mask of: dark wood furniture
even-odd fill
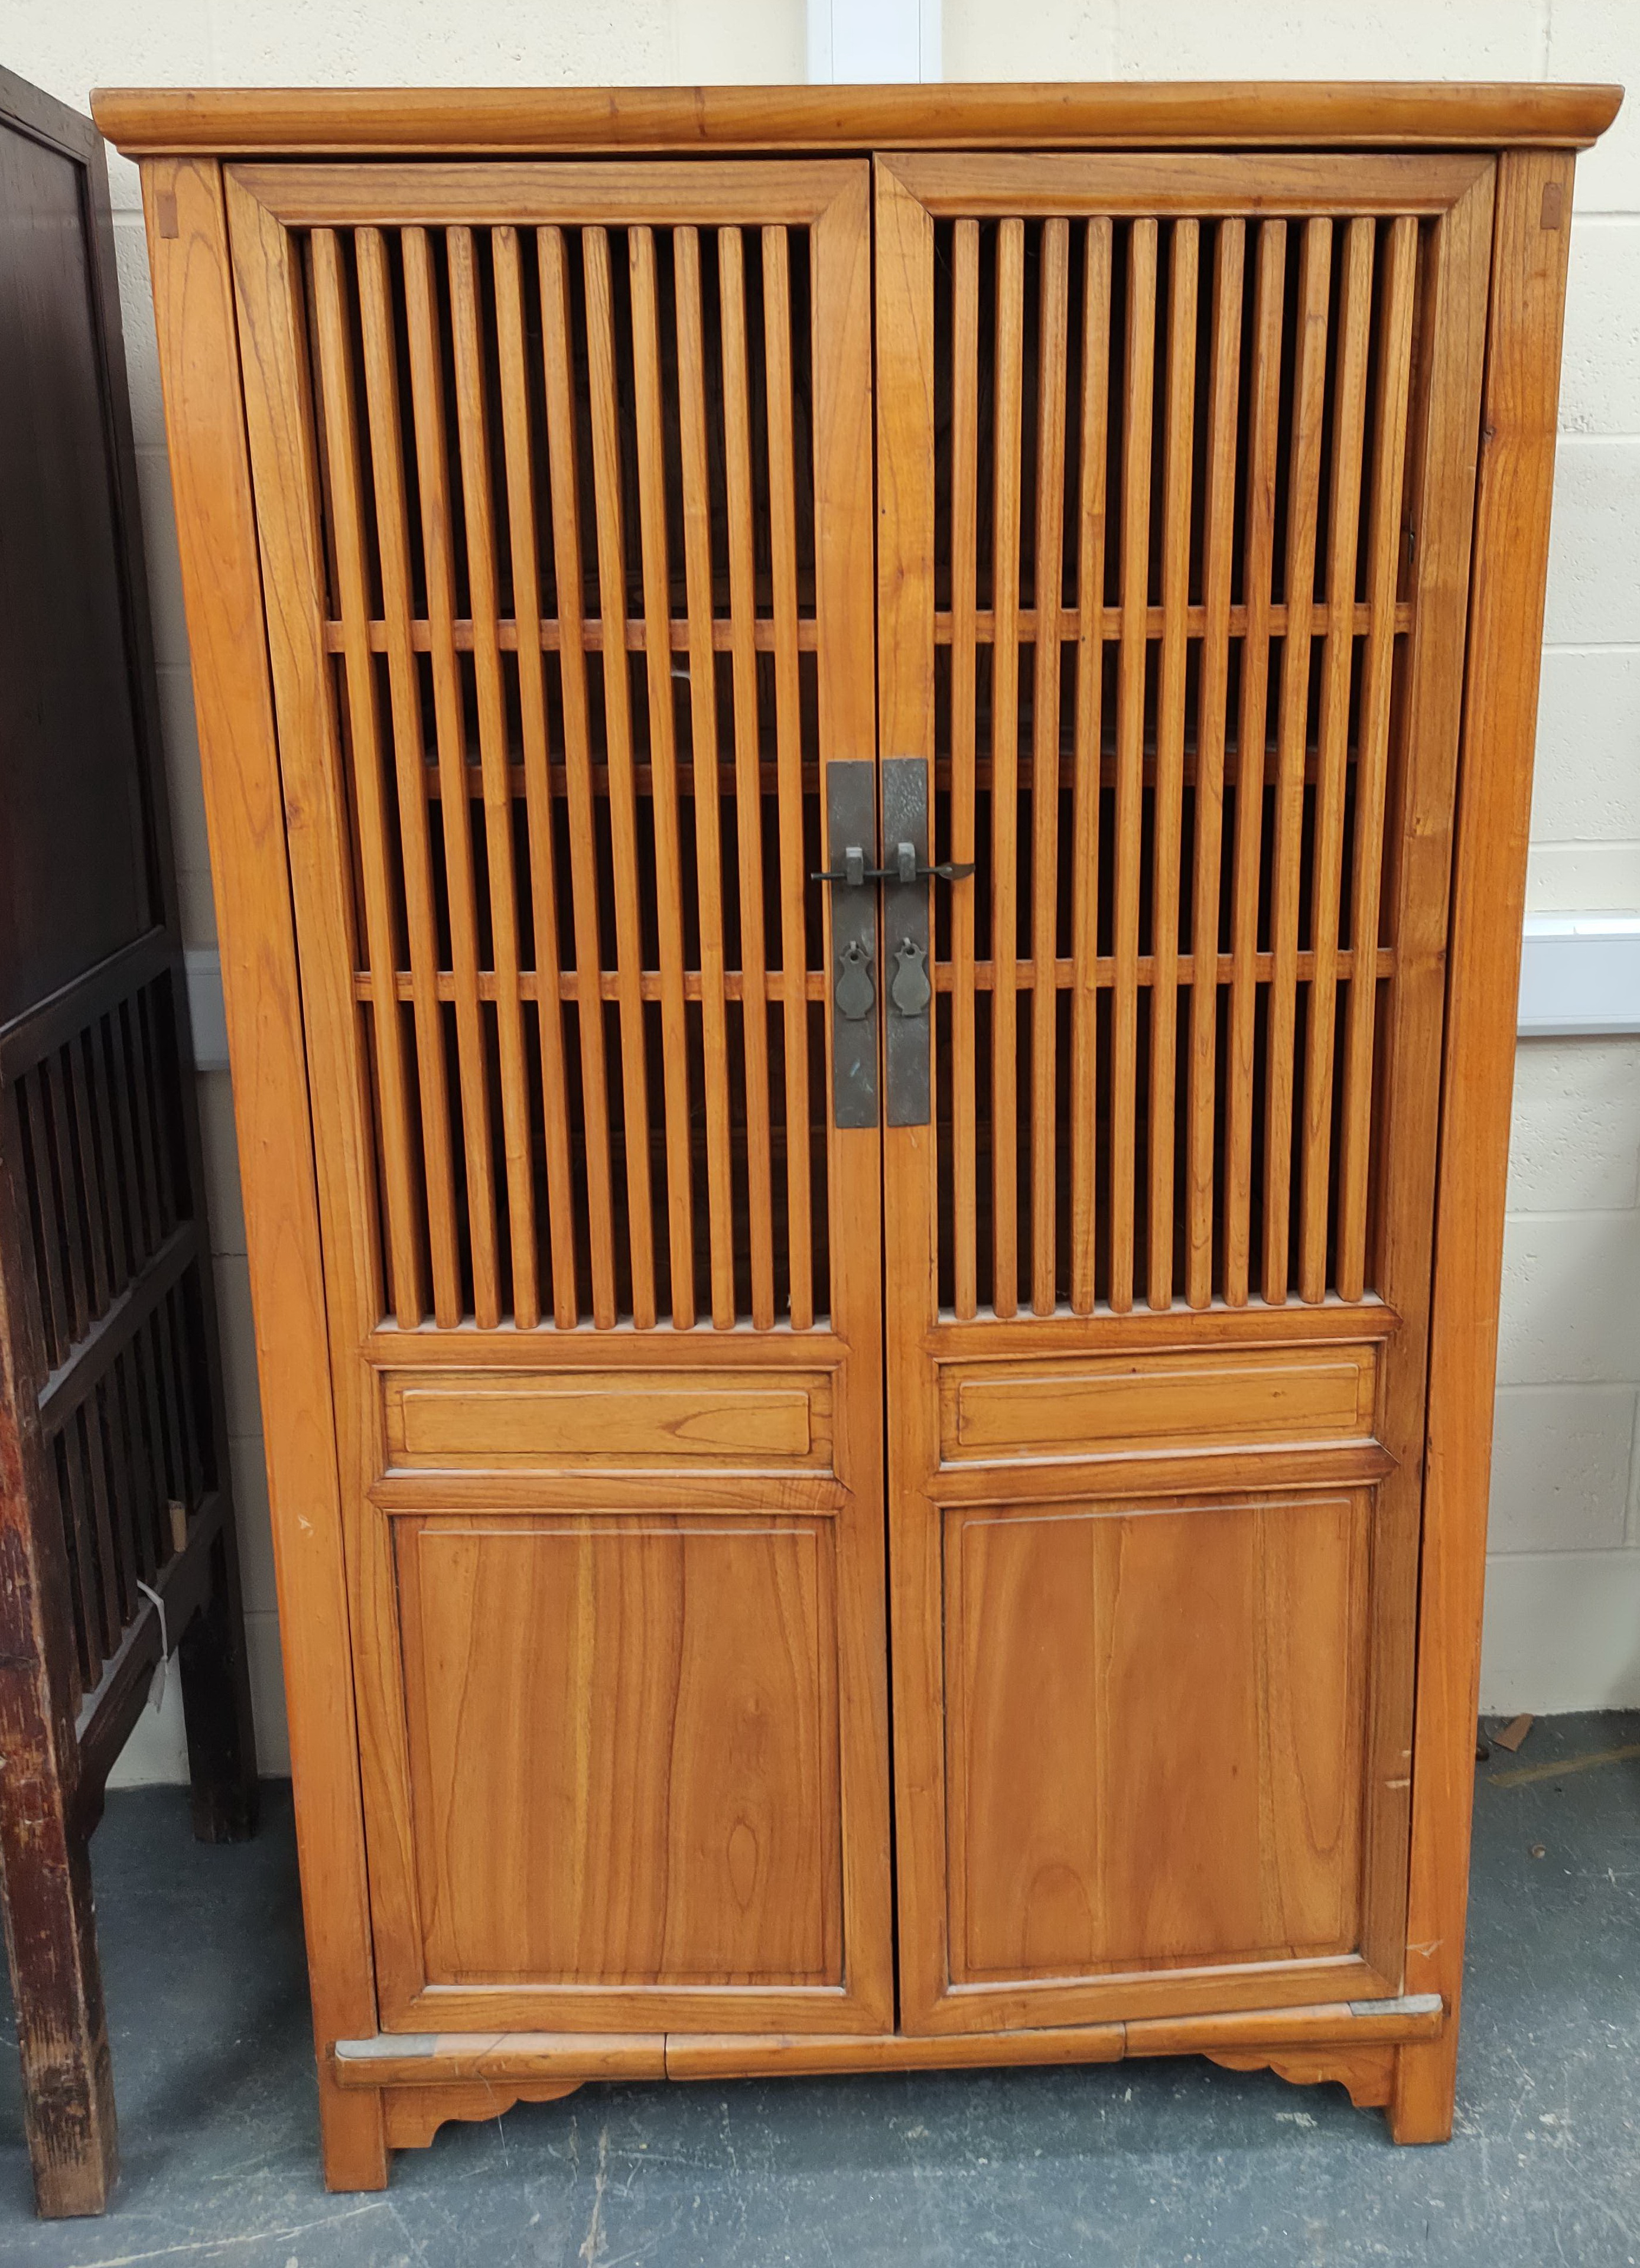
[[[254,1831],[257,1784],[190,1045],[161,767],[136,479],[102,144],[89,121],[0,72],[0,1876],[37,2202],[45,2215],[102,2211],[117,2167],[116,2125],[87,1852],[108,1772],[143,1709],[165,1636],[179,1655],[197,1836],[234,1841]]]
[[[1101,2058],[1190,2051],[1345,2084],[1408,2141],[1442,2138],[1452,2120],[1512,1026],[1573,151],[1610,121],[1616,94],[1595,88],[1125,87],[103,95],[99,119],[142,162],[218,891],[268,1435],[328,2179],[379,2184],[390,2147],[587,2079]]]

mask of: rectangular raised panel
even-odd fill
[[[1085,1977],[1119,1969],[1324,1957],[1352,1949],[1358,1919],[1370,1498],[1354,1492],[1279,1502],[1244,1501],[1149,1513],[950,1513],[944,1544],[951,1974],[955,1984]]]
[[[1377,1369],[1376,1347],[1362,1345],[1243,1351],[1232,1354],[1181,1350],[1157,1355],[1074,1357],[1049,1363],[1004,1361],[941,1366],[942,1459],[948,1462],[1036,1455],[1089,1457],[1154,1450],[1173,1453],[1275,1444],[1358,1440],[1372,1432]]]
[[[439,1519],[396,1523],[416,1864],[427,1981],[431,1984],[740,1985],[842,1984],[841,1853],[831,1523],[718,1527],[700,1521],[599,1518],[496,1522]]]
[[[808,1470],[828,1468],[831,1450],[831,1380],[827,1373],[718,1371],[643,1373],[579,1369],[543,1375],[515,1372],[389,1372],[383,1381],[389,1461],[394,1469],[496,1470],[563,1469],[649,1470],[680,1462],[687,1467],[795,1466]]]

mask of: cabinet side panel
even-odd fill
[[[1420,349],[1428,380],[1414,409],[1414,471],[1405,504],[1419,610],[1401,696],[1406,708],[1400,780],[1390,786],[1401,815],[1386,873],[1384,917],[1396,955],[1385,1037],[1385,1139],[1372,1168],[1369,1243],[1379,1291],[1402,1319],[1385,1360],[1379,1434],[1400,1468],[1386,1486],[1374,1570],[1374,1632],[1364,1948],[1378,1968],[1393,1976],[1400,1965],[1406,1911],[1408,1756],[1414,1681],[1420,1439],[1423,1413],[1444,1005],[1443,957],[1449,920],[1465,610],[1469,582],[1494,180],[1489,169],[1453,207],[1438,229],[1428,334]]]
[[[1401,2051],[1391,2118],[1400,2140],[1444,2139],[1451,2128],[1467,1896],[1486,1521],[1515,1024],[1573,165],[1569,153],[1509,152],[1499,166],[1459,802],[1429,1392],[1406,1992],[1441,1992],[1452,2017],[1439,2040]]]
[[[214,163],[159,159],[144,167],[144,197],[215,888],[221,916],[223,977],[240,1145],[249,1262],[273,1517],[288,1709],[328,2178],[334,2187],[379,2187],[386,2178],[379,2097],[340,2095],[327,2078],[329,2041],[375,2029],[338,1487],[306,1078],[275,735],[220,175]]]

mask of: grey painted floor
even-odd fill
[[[510,2268],[514,2262],[558,2268],[872,2268],[872,2264],[1122,2264],[1124,2268],[1283,2268],[1283,2264],[1477,2263],[1487,2268],[1623,2268],[1640,2260],[1640,1755],[1504,1786],[1490,1776],[1640,1742],[1640,1714],[1540,1721],[1518,1760],[1498,1754],[1480,1776],[1469,1985],[1457,2138],[1445,2149],[1396,2151],[1378,2113],[1355,2111],[1338,2088],[1302,2088],[1191,2060],[1064,2070],[592,2088],[484,2126],[446,2126],[430,2150],[400,2155],[386,2196],[327,2198],[320,2185],[288,1788],[269,1786],[267,1829],[255,1845],[218,1851],[193,1845],[180,1791],[116,1794],[94,1845],[125,2170],[114,2208],[102,2222],[33,2221],[14,2057],[0,2049],[0,2262],[11,2268],[129,2268],[157,2262],[244,2268]]]

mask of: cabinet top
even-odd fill
[[[868,150],[882,147],[1181,147],[1587,146],[1612,122],[1623,92],[1613,85],[1298,81],[509,89],[99,89],[92,98],[93,117],[107,138],[126,153],[474,154]]]

